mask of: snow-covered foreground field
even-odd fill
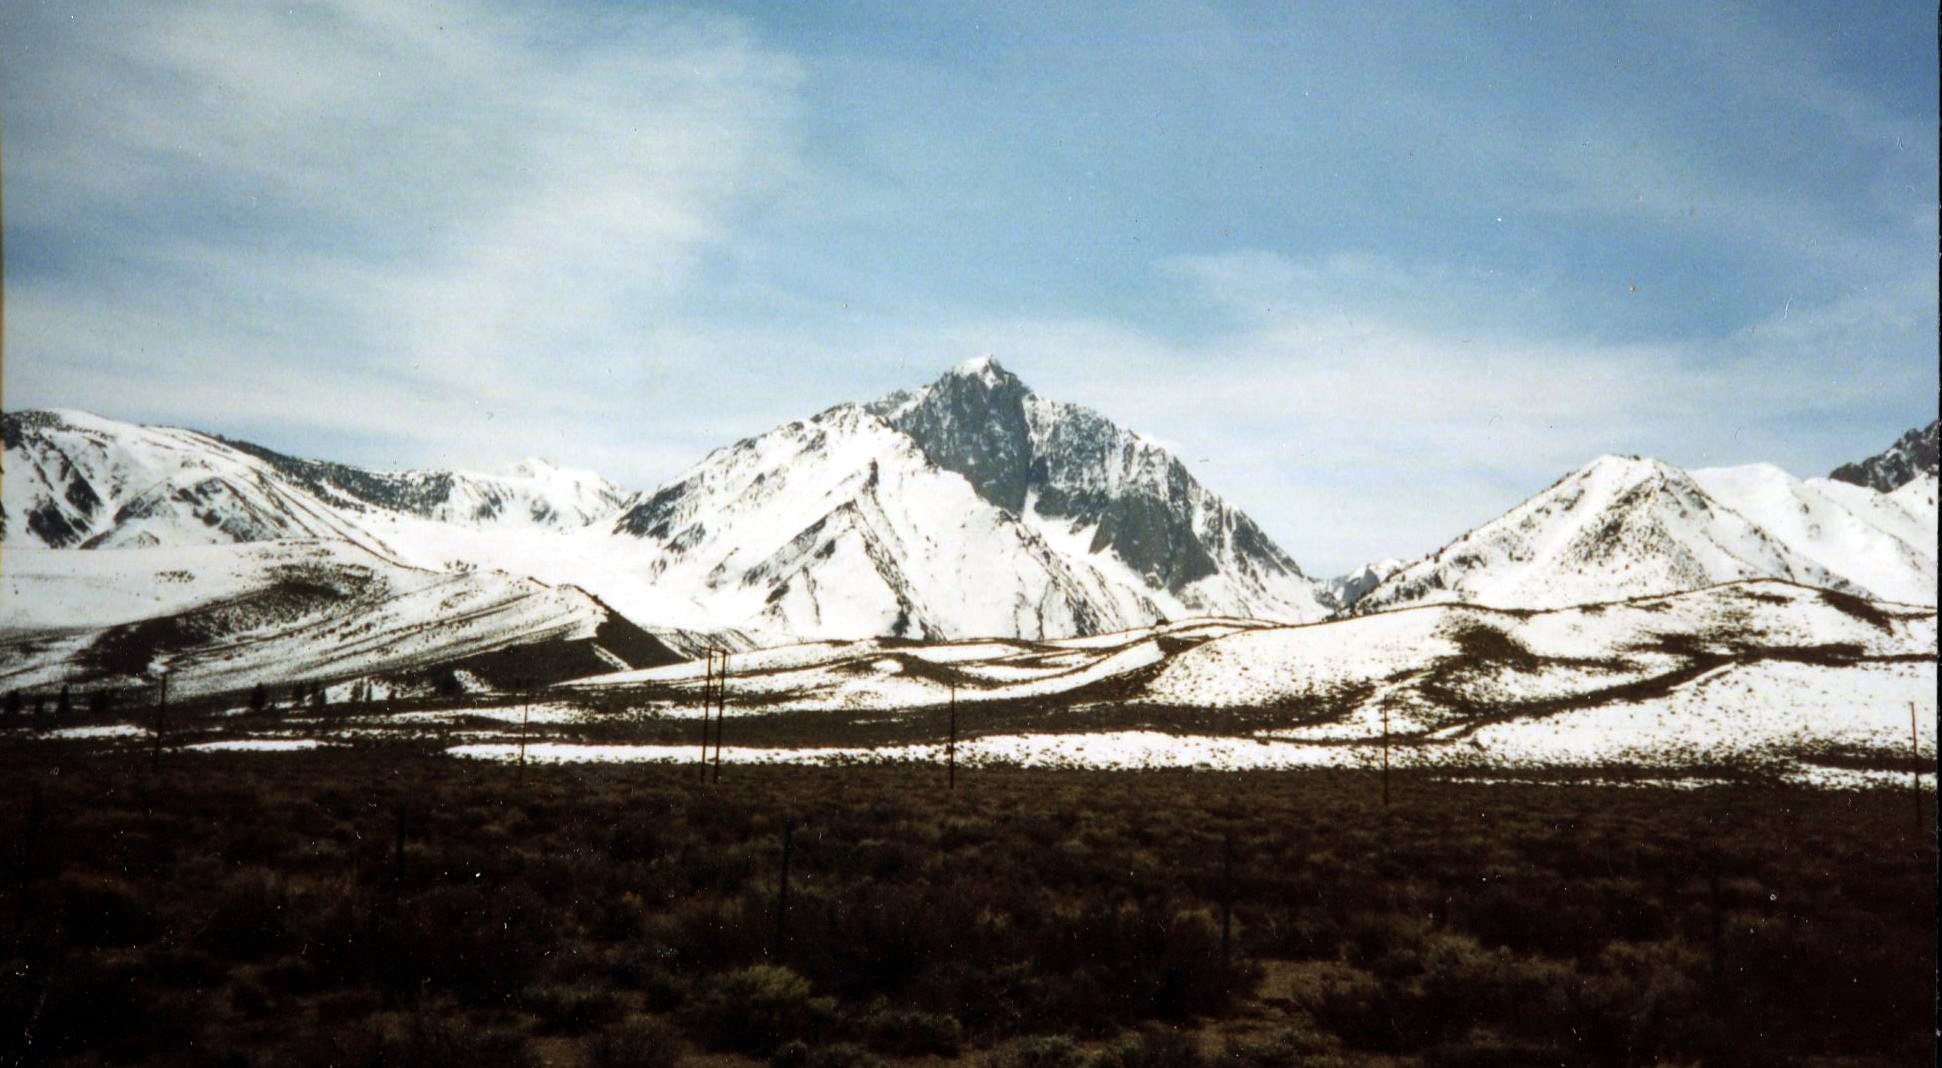
[[[1561,772],[1595,778],[1634,768],[1691,781],[1746,773],[1832,786],[1906,784],[1911,770],[1936,759],[1936,615],[1928,608],[1886,605],[1779,582],[1756,582],[1620,603],[1521,614],[1464,606],[1426,606],[1308,626],[1273,626],[1243,620],[1196,620],[1066,642],[995,640],[932,644],[892,640],[808,643],[732,655],[719,702],[720,761],[730,764],[831,764],[944,761],[952,718],[957,720],[959,764],[1098,769],[1192,768],[1222,770],[1397,767],[1479,777]],[[259,742],[263,748],[412,739],[468,759],[550,762],[690,762],[699,759],[710,669],[688,662],[577,679],[528,700],[496,695],[275,717],[218,716],[224,729],[195,745]],[[131,723],[83,728],[68,737],[111,745],[145,745],[153,735]]]

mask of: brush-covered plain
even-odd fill
[[[1935,848],[1908,792],[1830,792],[1751,784],[1694,790],[1452,782],[1422,771],[1395,775],[1386,807],[1375,774],[1342,770],[1228,773],[961,769],[953,792],[937,767],[729,767],[711,784],[691,765],[514,766],[449,760],[428,747],[390,744],[283,753],[166,753],[155,771],[146,752],[44,742],[6,752],[0,864],[0,1017],[8,1063],[314,1065],[992,1064],[1009,1068],[1128,1068],[1159,1065],[1926,1064],[1934,993]]]

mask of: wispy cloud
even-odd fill
[[[286,10],[241,3],[25,11],[43,51],[9,57],[9,147],[28,146],[8,158],[13,228],[62,237],[59,270],[18,269],[11,278],[19,340],[10,376],[36,394],[54,392],[65,375],[117,370],[122,390],[200,393],[194,415],[269,417],[278,395],[302,397],[303,417],[356,424],[404,414],[372,395],[444,398],[400,425],[420,426],[496,404],[545,409],[601,398],[601,370],[643,359],[632,339],[669,309],[745,200],[792,170],[796,65],[729,20],[641,11],[550,23],[490,5],[326,1]],[[224,409],[225,382],[250,383],[239,409]],[[62,370],[78,354],[95,366]]]

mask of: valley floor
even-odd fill
[[[1136,1065],[1911,1064],[1929,1060],[1935,971],[1934,807],[1903,790],[1827,791],[1746,782],[1697,790],[1461,782],[1422,768],[1383,777],[1365,770],[1103,772],[990,766],[962,768],[953,791],[936,765],[728,766],[710,783],[692,765],[503,763],[449,759],[439,739],[399,733],[296,751],[151,750],[127,732],[6,741],[0,760],[8,803],[0,1017],[13,1062],[44,1063],[731,1065],[993,1064],[1007,1068],[1131,1068]]]

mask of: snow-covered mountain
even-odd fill
[[[911,439],[860,407],[843,406],[712,453],[678,480],[619,518],[614,531],[638,542],[639,566],[664,597],[682,593],[725,623],[781,634],[821,637],[996,635],[1029,636],[1089,632],[1152,619],[1159,610],[1130,591],[1114,589],[1095,571],[1067,560],[1009,515],[979,499],[965,479],[932,466]]]
[[[1293,623],[1427,602],[1468,602],[1522,610],[1618,600],[1766,577],[1902,602],[1936,603],[1936,476],[1918,473],[1890,493],[1759,465],[1690,472],[1642,457],[1603,457],[1422,561],[1374,563],[1327,583],[1311,580],[1250,520],[1200,484],[1167,450],[1089,410],[1040,397],[992,358],[965,362],[924,388],[833,409],[715,451],[652,496],[628,494],[597,476],[531,460],[502,473],[380,472],[293,456],[188,430],[137,426],[72,411],[7,413],[0,543],[11,549],[162,549],[281,541],[346,543],[395,567],[440,573],[475,568],[584,590],[679,650],[831,638],[1063,638],[1209,615]],[[1922,459],[1907,437],[1894,455]]]
[[[990,356],[964,362],[929,386],[888,396],[865,407],[911,437],[933,464],[966,477],[979,496],[1018,518],[1059,549],[1105,570],[1124,583],[1144,586],[1169,614],[1240,615],[1289,620],[1313,620],[1327,613],[1326,594],[1253,521],[1205,488],[1166,449],[1088,409],[1039,397]]]
[[[930,386],[865,405],[845,404],[717,451],[617,520],[615,532],[650,544],[645,565],[658,589],[710,607],[723,624],[805,637],[964,636],[1058,637],[1129,628],[1183,615],[1222,613],[1302,622],[1325,615],[1321,592],[1248,520],[1202,487],[1164,450],[1083,409],[1042,400],[988,358],[961,365]]]
[[[1327,580],[1325,585],[1332,602],[1340,610],[1348,609],[1387,578],[1406,566],[1408,562],[1397,558],[1387,558],[1367,563],[1346,574]]]
[[[188,430],[133,425],[74,411],[25,411],[0,416],[5,448],[0,508],[0,542],[8,547],[89,548],[175,547],[298,538],[340,539],[369,545],[370,537],[360,526],[253,455],[214,438]]]
[[[243,544],[282,539],[324,539],[354,543],[395,563],[437,570],[461,562],[588,588],[640,622],[721,634],[734,645],[746,644],[745,631],[784,637],[1011,635],[1041,637],[1096,633],[1192,615],[1223,614],[1302,622],[1326,615],[1328,599],[1250,520],[1201,486],[1165,450],[1087,410],[1043,400],[990,359],[964,364],[926,388],[867,405],[846,405],[715,452],[652,497],[631,496],[596,476],[532,461],[496,475],[445,471],[382,472],[308,459],[188,430],[136,426],[77,412],[20,412],[6,415],[5,494],[0,536],[8,546],[87,549]]]
[[[282,474],[332,505],[354,512],[393,512],[476,529],[573,529],[611,519],[632,501],[633,495],[591,471],[560,467],[544,459],[529,458],[496,472],[475,472],[443,470],[385,472],[292,457],[245,443],[224,441],[228,445],[261,458]]]
[[[1922,428],[1911,429],[1884,451],[1857,463],[1845,464],[1835,469],[1829,477],[1834,480],[1872,488],[1882,492],[1891,492],[1924,475],[1934,478],[1942,467],[1942,420],[1937,420]]]
[[[1856,594],[1867,591],[1790,546],[1712,496],[1684,470],[1645,457],[1608,455],[1594,460],[1503,515],[1467,533],[1435,553],[1396,572],[1359,600],[1354,610],[1366,612],[1416,603],[1467,602],[1509,608],[1554,608],[1699,588],[1743,579],[1774,578]]]
[[[625,493],[597,476],[532,459],[493,475],[446,471],[377,472],[335,463],[296,459],[257,446],[183,429],[139,426],[75,411],[24,411],[0,416],[5,446],[4,510],[0,510],[0,537],[6,545],[57,548],[116,548],[242,543],[288,538],[343,539],[376,548],[381,545],[365,520],[372,514],[391,512],[476,528],[574,528],[614,516],[628,499]]]

